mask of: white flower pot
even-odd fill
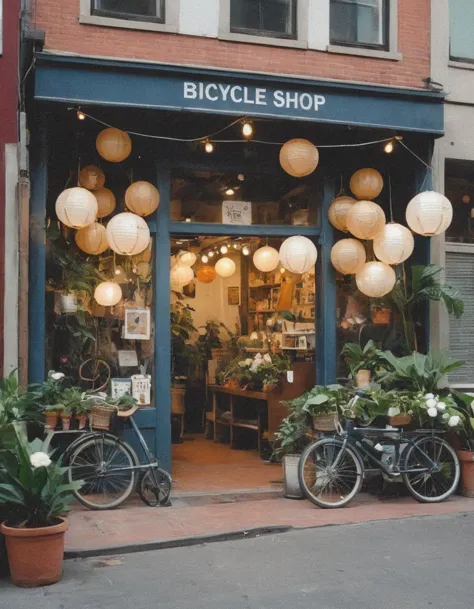
[[[303,498],[303,494],[299,484],[298,473],[299,455],[286,455],[283,459],[284,487],[284,495],[286,498],[299,499]]]
[[[76,294],[72,293],[68,294],[60,294],[60,305],[62,313],[76,313],[78,309],[77,300]]]

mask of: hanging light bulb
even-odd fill
[[[234,249],[238,249],[238,244],[236,243],[234,243],[233,246]]]
[[[244,136],[245,137],[250,137],[253,133],[253,127],[251,123],[247,121],[245,121],[242,126],[242,133]]]
[[[206,153],[211,154],[214,150],[214,146],[211,141],[206,141],[204,146]]]
[[[79,108],[77,111],[77,119],[82,121],[86,119],[86,114],[82,111]]]
[[[225,192],[226,195],[231,196],[235,194],[235,193],[234,189],[230,188],[228,188]]]
[[[228,252],[228,248],[225,244],[221,246],[220,251],[222,254],[226,254]]]
[[[205,265],[209,260],[209,259],[207,255],[203,255],[201,258],[201,260]]]
[[[211,250],[208,255],[210,259],[211,258],[214,256],[215,252]]]
[[[244,246],[242,249],[242,251],[243,255],[248,256],[250,254],[250,250],[248,246]]]
[[[388,141],[384,147],[384,150],[386,154],[390,154],[393,152],[394,148],[394,146],[393,141]]]

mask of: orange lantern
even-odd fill
[[[381,174],[376,170],[372,168],[365,168],[357,171],[353,174],[350,180],[350,189],[357,198],[361,200],[371,200],[379,195],[383,188],[383,179]]]
[[[202,283],[212,283],[216,278],[217,274],[214,268],[208,265],[203,265],[198,271],[196,275],[198,280]]]
[[[79,173],[79,185],[82,187],[92,191],[96,191],[100,189],[104,186],[105,180],[105,175],[101,169],[93,165],[89,165],[84,167],[83,167]]]
[[[97,217],[100,218],[105,217],[109,215],[114,211],[116,204],[115,196],[111,190],[105,187],[104,187],[94,192],[94,194],[98,203],[98,210]]]
[[[110,162],[120,162],[126,159],[130,155],[132,148],[132,144],[129,135],[125,132],[115,128],[107,128],[100,132],[96,140],[96,147],[101,157]]]

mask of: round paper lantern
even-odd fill
[[[87,226],[93,223],[96,219],[98,208],[97,198],[88,190],[80,187],[74,187],[65,190],[60,194],[56,201],[55,207],[57,216],[60,221],[67,226],[77,229]]]
[[[75,236],[75,240],[78,247],[83,251],[89,254],[98,255],[104,252],[108,248],[108,244],[105,226],[95,222],[88,226],[78,230]]]
[[[374,253],[379,260],[389,265],[399,264],[407,260],[414,250],[414,239],[411,231],[402,225],[397,223],[388,223],[383,228],[376,236],[373,243],[374,247]]]
[[[293,236],[285,240],[280,247],[279,255],[282,266],[289,271],[296,274],[303,274],[310,270],[316,262],[317,258],[317,250],[314,244],[308,238],[301,236]]]
[[[147,216],[154,212],[158,207],[160,200],[159,192],[153,184],[145,181],[139,181],[130,185],[125,192],[125,200],[127,208],[134,213],[141,216]]]
[[[350,189],[358,199],[362,199],[369,200],[373,199],[379,195],[383,188],[383,179],[381,175],[377,170],[370,168],[365,168],[357,171],[353,174],[350,180]]]
[[[441,234],[449,227],[452,221],[453,211],[450,201],[442,194],[432,191],[425,191],[415,196],[409,203],[406,210],[406,219],[409,226],[414,232],[424,236],[432,236]]]
[[[351,197],[345,196],[341,196],[332,201],[328,210],[328,217],[332,225],[337,229],[343,232],[347,232],[347,215],[349,211],[356,202],[356,200]]]
[[[331,251],[331,261],[336,270],[345,275],[354,274],[358,272],[364,265],[366,261],[366,252],[362,243],[356,239],[349,238],[345,239],[342,239],[335,244]]]
[[[114,306],[121,300],[122,296],[122,291],[120,285],[116,283],[110,281],[106,281],[99,284],[96,288],[94,292],[94,297],[97,303],[102,306]]]
[[[214,268],[208,265],[204,265],[198,270],[197,275],[197,279],[202,283],[212,283],[216,278],[217,274]]]
[[[94,192],[94,194],[98,203],[98,210],[97,217],[101,218],[105,217],[109,215],[114,211],[116,204],[115,196],[110,189],[104,187]]]
[[[115,128],[107,128],[100,132],[96,140],[96,146],[97,150],[102,157],[108,161],[113,162],[120,162],[126,159],[131,154],[132,144],[129,135],[125,132]]]
[[[194,273],[190,266],[182,266],[178,264],[171,269],[170,278],[171,283],[178,285],[182,287],[190,283],[190,282],[194,277]]]
[[[290,140],[284,144],[280,150],[279,158],[282,168],[290,175],[294,177],[303,177],[312,173],[318,165],[319,161],[319,153],[316,147],[309,140],[297,138]]]
[[[348,229],[352,234],[360,239],[368,240],[373,238],[381,231],[384,226],[386,221],[383,209],[377,204],[371,201],[356,201],[347,214],[347,225]]]
[[[197,257],[193,252],[187,251],[182,251],[178,253],[177,257],[177,261],[179,265],[191,267],[196,263]]]
[[[215,270],[220,277],[226,278],[230,277],[234,274],[236,270],[236,266],[234,261],[228,257],[224,257],[216,262],[215,266]]]
[[[253,263],[257,269],[263,272],[270,272],[276,269],[279,264],[279,252],[275,248],[268,246],[264,246],[255,251],[253,258]]]
[[[364,294],[373,298],[381,298],[390,292],[393,288],[395,284],[396,278],[395,272],[392,267],[382,262],[372,261],[365,264],[355,275],[357,287]]]
[[[109,222],[107,226],[107,237],[110,248],[117,253],[121,255],[135,255],[144,251],[148,246],[150,239],[149,227],[144,219],[134,214],[127,212],[123,212],[113,217]]]
[[[80,186],[89,190],[95,191],[100,189],[104,186],[105,180],[105,175],[101,169],[93,165],[88,165],[83,168],[79,173],[79,177],[78,181]]]

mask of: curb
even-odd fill
[[[174,539],[113,546],[109,546],[101,548],[87,549],[77,549],[65,550],[64,555],[64,559],[71,559],[86,558],[110,555],[135,553],[190,546],[212,543],[245,539],[249,539],[265,535],[279,534],[294,530],[294,526],[266,526],[223,533],[177,538]]]

